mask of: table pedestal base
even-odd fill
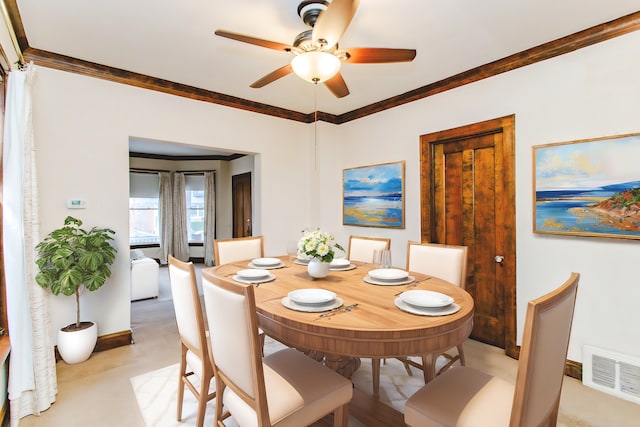
[[[362,364],[359,358],[349,357],[324,353],[317,351],[304,351],[305,354],[313,359],[322,363],[329,368],[335,371],[346,378],[350,380],[352,376]]]

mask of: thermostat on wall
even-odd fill
[[[82,199],[68,199],[67,202],[67,208],[72,209],[84,209],[86,206],[86,201]]]

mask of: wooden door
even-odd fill
[[[421,141],[421,191],[422,241],[468,246],[468,261],[466,287],[475,300],[474,327],[471,338],[503,348],[513,357],[517,354],[516,341],[515,250],[514,116],[501,118],[422,136]]]
[[[233,237],[245,237],[252,236],[252,215],[251,192],[251,172],[232,176],[232,205],[233,227]]]

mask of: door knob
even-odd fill
[[[494,257],[496,263],[502,263],[504,260],[504,256],[498,255],[496,255],[495,258]]]

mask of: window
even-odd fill
[[[148,173],[130,172],[130,181],[129,214],[130,240],[130,245],[160,244],[160,233],[159,220],[160,216],[159,209],[159,175],[156,173]]]
[[[188,239],[189,243],[203,243],[204,227],[204,216],[205,202],[204,197],[204,174],[190,174],[185,176],[186,201],[187,219]]]

